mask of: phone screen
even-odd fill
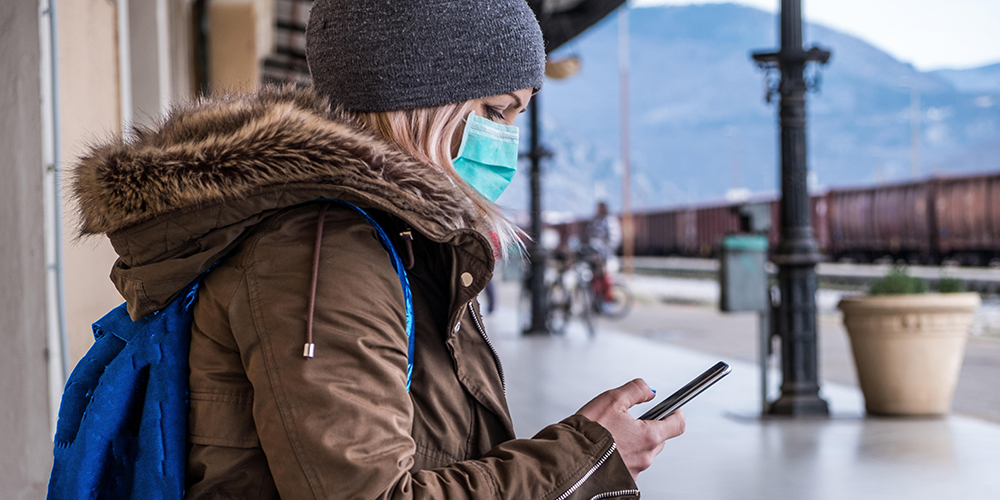
[[[730,373],[731,367],[726,363],[721,361],[694,379],[641,416],[640,420],[662,420],[716,382]]]

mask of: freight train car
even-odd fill
[[[732,204],[699,207],[696,211],[696,240],[697,256],[706,257],[717,255],[722,236],[738,232],[740,228],[740,217]]]
[[[718,255],[721,240],[725,235],[739,232],[741,228],[739,209],[744,203],[721,203],[702,206],[640,212],[633,214],[633,225],[635,233],[634,246],[635,255],[659,256],[674,255],[680,256],[713,257]],[[810,205],[816,240],[821,250],[827,247],[829,239],[825,221],[827,210],[826,195],[812,196]],[[747,202],[766,205],[771,217],[771,227],[768,236],[772,248],[776,247],[780,232],[778,202],[772,198],[763,198]],[[563,243],[572,235],[583,237],[586,230],[586,220],[557,224],[552,226],[559,234]]]
[[[991,262],[995,262],[1000,255],[1000,174],[993,174],[957,177],[943,177],[933,180],[934,187],[931,202],[933,206],[932,214],[936,227],[935,235],[936,251],[941,260],[953,260],[965,265],[984,265]]]
[[[818,248],[833,260],[849,260],[861,262],[880,260],[915,263],[939,263],[952,261],[967,265],[986,265],[1000,262],[1000,172],[987,174],[941,177],[920,181],[872,187],[835,189],[821,194],[812,194],[810,202],[811,221]],[[718,203],[708,205],[641,212],[634,215],[635,255],[717,256],[722,236],[740,230],[739,203]],[[769,198],[750,201],[769,205],[772,221],[768,235],[772,250],[777,247],[781,228],[779,199]],[[583,233],[585,220],[557,226],[561,236]]]
[[[633,215],[633,223],[635,230],[635,254],[640,255],[691,255],[697,247],[697,218],[695,209],[683,208],[683,209],[638,213]]]
[[[719,237],[737,230],[739,226],[739,216],[731,210],[730,205],[713,205],[641,212],[633,214],[633,224],[635,228],[635,254],[656,256],[665,255],[698,256],[706,257],[715,255],[718,249]]]
[[[930,262],[934,256],[933,233],[933,223],[928,203],[933,186],[926,182],[919,182],[859,189],[843,189],[831,190],[827,195],[827,208],[826,226],[830,239],[828,252],[833,260],[849,260],[867,262],[882,258],[919,263]]]
[[[714,204],[690,208],[659,211],[641,212],[634,215],[636,229],[635,251],[637,255],[717,256],[722,236],[742,231],[739,209],[746,204],[766,204],[771,220],[768,238],[772,249],[776,248],[780,233],[779,202],[772,197],[755,199],[739,203]],[[826,221],[828,206],[826,194],[816,194],[811,197],[810,206],[814,236],[820,250],[824,251],[829,245],[829,231]]]

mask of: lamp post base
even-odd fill
[[[771,404],[769,413],[773,415],[796,416],[829,416],[829,407],[828,403],[816,394],[803,394],[799,395],[791,394],[785,394]]]

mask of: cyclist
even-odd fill
[[[611,294],[611,285],[609,272],[614,272],[617,268],[617,259],[615,252],[622,240],[621,227],[617,217],[608,214],[607,205],[603,200],[597,204],[595,217],[589,223],[587,229],[587,240],[592,255],[587,255],[593,267],[594,273],[595,291],[598,299],[602,299],[609,302],[614,300]]]

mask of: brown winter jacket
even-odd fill
[[[107,233],[119,256],[111,275],[134,320],[161,308],[207,269],[196,303],[191,333],[188,498],[393,498],[546,499],[635,498],[639,495],[607,429],[577,414],[544,429],[531,439],[515,439],[505,398],[501,365],[484,331],[475,298],[492,276],[493,254],[474,208],[442,174],[357,128],[308,90],[266,89],[254,95],[222,98],[175,110],[160,127],[135,131],[133,139],[95,146],[76,169],[74,183],[85,233]],[[403,289],[371,224],[351,210],[332,204],[322,222],[314,319],[315,358],[303,357],[314,254],[323,198],[343,199],[372,213],[408,262],[415,317],[415,350],[411,391],[406,391],[407,343]]]

